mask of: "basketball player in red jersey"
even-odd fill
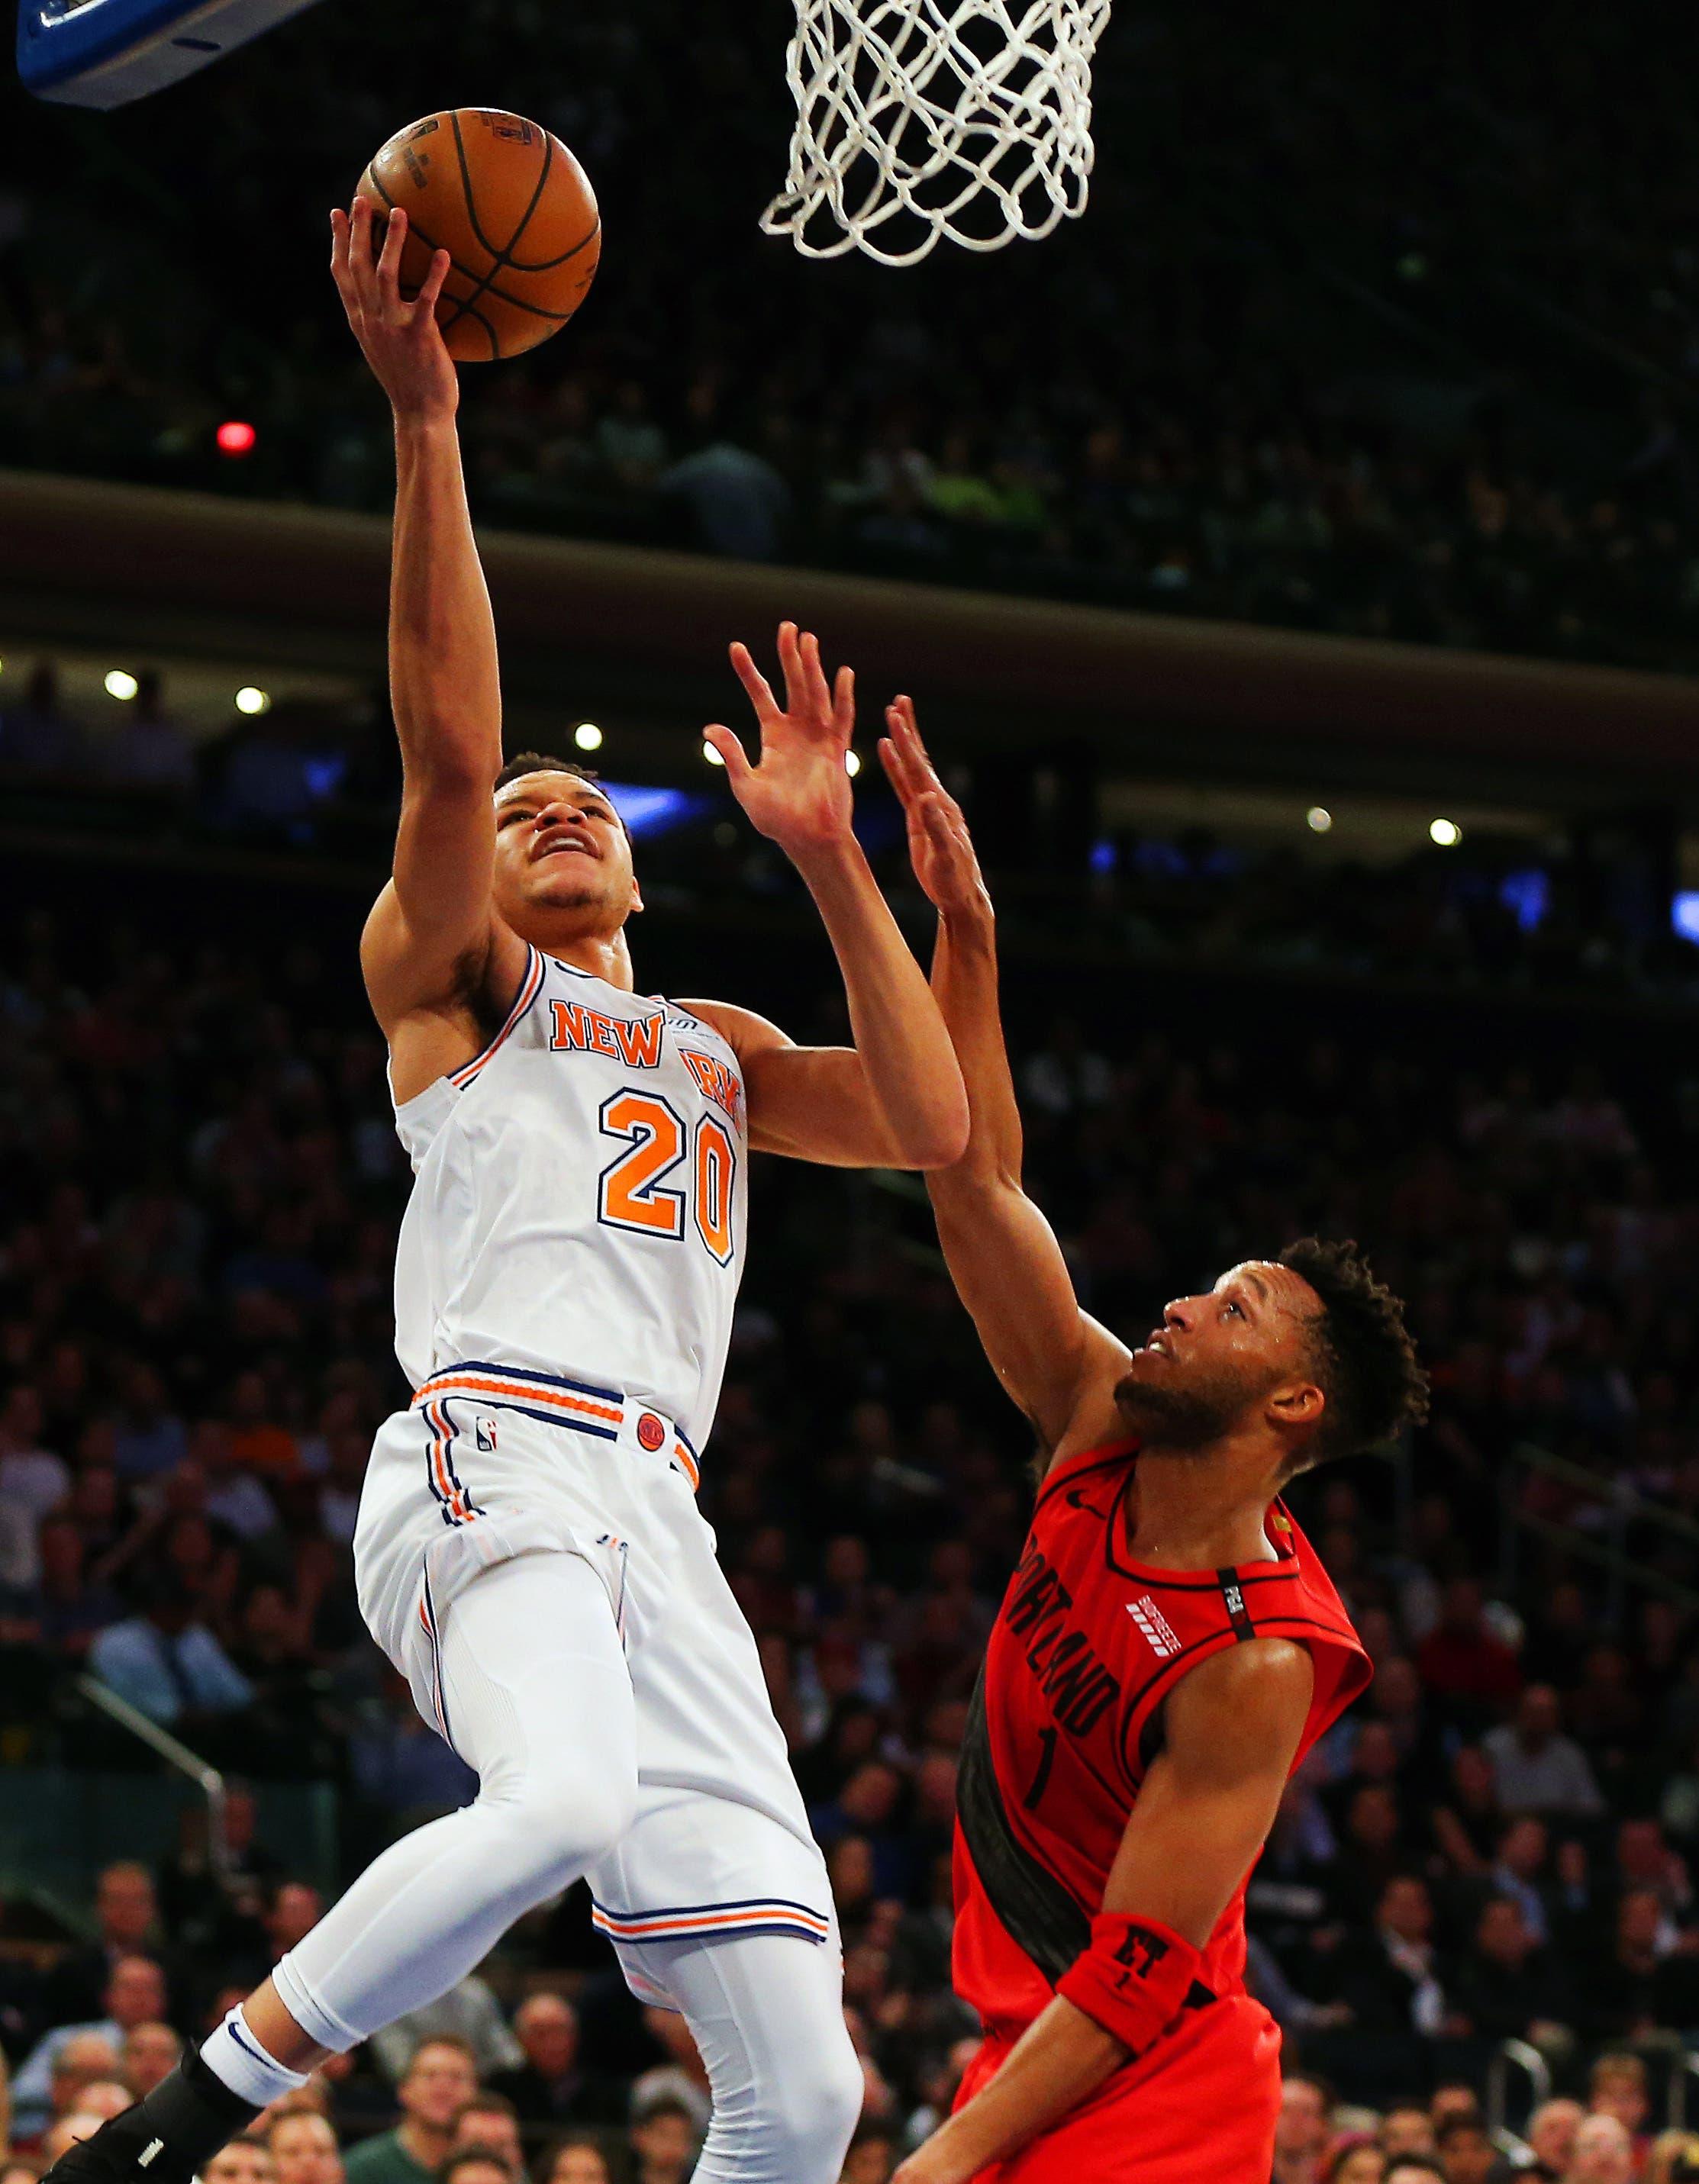
[[[898,2184],[1259,2184],[1270,2175],[1279,2089],[1279,2031],[1245,1987],[1244,1889],[1293,1767],[1368,1682],[1369,1666],[1332,1585],[1278,1496],[1298,1471],[1376,1443],[1425,1413],[1426,1386],[1397,1302],[1349,1245],[1307,1240],[1224,1273],[1208,1294],[1177,1299],[1136,1351],[1082,1312],[1054,1234],[1021,1187],[1022,1131],[999,1018],[993,914],[960,811],[942,788],[902,700],[881,755],[905,810],[916,874],[940,914],[933,980],[969,1087],[972,1133],[963,1160],[927,1178],[949,1267],[1000,1379],[1038,1432],[1044,1466],[1029,1535],[994,1625],[961,1757],[955,1852],[955,1985],[981,2016],[985,2036],[950,2118],[898,2171]]]

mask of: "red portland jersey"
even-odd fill
[[[1277,1502],[1267,1521],[1277,1559],[1212,1572],[1156,1569],[1128,1558],[1125,1510],[1136,1464],[1136,1442],[1083,1451],[1050,1471],[1039,1496],[1027,1541],[994,1627],[961,1758],[955,1861],[954,1985],[993,2033],[1014,2036],[1050,2003],[1056,1980],[1085,1946],[1146,1768],[1161,1745],[1164,1702],[1183,1677],[1216,1652],[1259,1635],[1306,1645],[1314,1662],[1314,1691],[1299,1760],[1367,1685],[1372,1669],[1335,1591],[1302,1534]],[[1244,1880],[1206,1945],[1195,2000],[1244,1992]]]

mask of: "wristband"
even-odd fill
[[[1201,1960],[1200,1953],[1173,1928],[1134,1915],[1103,1913],[1092,1920],[1090,1945],[1064,1973],[1056,1990],[1137,2057],[1149,2048],[1172,2023],[1192,1994]]]

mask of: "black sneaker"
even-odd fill
[[[46,2173],[42,2184],[187,2184],[226,2143],[242,2131],[261,2111],[226,2088],[196,2052],[192,2052],[141,2102],[103,2123],[92,2137],[71,2147]]]

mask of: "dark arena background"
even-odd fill
[[[454,8],[336,0],[155,98],[103,114],[8,95],[0,200],[0,2184],[21,2184],[209,2031],[382,1846],[476,1788],[360,1624],[348,1545],[373,1431],[408,1395],[392,1353],[393,1238],[409,1187],[356,951],[393,842],[400,772],[384,681],[390,426],[326,278],[326,212],[404,120],[472,98],[533,114],[577,152],[601,198],[606,255],[580,318],[528,357],[464,374],[462,438],[503,649],[507,740],[598,766],[638,840],[639,990],[728,994],[806,1038],[843,1036],[838,976],[801,883],[744,820],[699,733],[741,705],[723,648],[797,616],[861,677],[859,832],[918,952],[932,930],[872,748],[885,699],[909,689],[990,880],[1033,1193],[1053,1219],[1087,1308],[1119,1332],[1290,1235],[1356,1236],[1402,1295],[1434,1387],[1430,1420],[1394,1448],[1305,1478],[1292,1498],[1379,1670],[1293,1781],[1250,1890],[1251,1985],[1284,2032],[1276,2184],[1663,2184],[1699,2168],[1699,55],[1691,20],[1643,6],[1271,9],[1119,0],[1098,53],[1091,203],[1046,241],[912,270],[805,262],[756,230],[791,126],[776,0],[471,0]],[[1031,1438],[994,1381],[945,1273],[920,1178],[760,1162],[732,1360],[701,1489],[831,1871],[866,2098],[844,2184],[883,2184],[946,2114],[978,2030],[950,1986],[953,1791],[969,1696],[1031,1507]],[[512,2184],[682,2184],[708,2116],[705,2074],[678,2019],[629,1997],[579,1888],[516,1925],[473,1982],[333,2064],[219,2183],[407,2184],[480,2145]]]

